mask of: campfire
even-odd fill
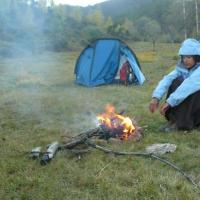
[[[104,152],[108,154],[118,155],[137,156],[145,158],[151,158],[156,159],[166,164],[180,172],[182,175],[194,185],[196,189],[199,188],[193,179],[187,174],[174,164],[165,159],[160,157],[154,153],[156,148],[158,153],[163,152],[159,149],[164,146],[165,148],[164,153],[173,151],[175,150],[169,149],[169,145],[176,149],[176,145],[166,144],[160,144],[152,145],[147,148],[145,152],[132,152],[116,151],[100,145],[96,143],[93,139],[97,138],[106,139],[114,138],[122,140],[130,140],[128,139],[139,140],[142,135],[142,131],[141,127],[137,126],[137,124],[127,116],[122,116],[123,112],[116,114],[114,106],[108,104],[106,107],[106,112],[97,116],[99,123],[98,127],[95,128],[82,133],[72,138],[64,144],[60,144],[56,141],[48,145],[46,151],[42,152],[41,147],[37,147],[33,148],[31,152],[30,157],[34,159],[37,159],[41,157],[40,164],[45,165],[49,163],[54,157],[57,151],[64,149],[70,151],[76,155],[78,155],[78,159],[80,160],[82,154],[89,152],[92,148],[97,149]],[[86,149],[77,148],[78,145],[82,145],[83,148],[83,144],[88,148]]]
[[[92,144],[91,141],[96,141],[99,139],[109,140],[110,139],[127,141],[128,140],[132,140],[137,141],[141,138],[142,134],[142,130],[141,127],[137,126],[136,122],[130,118],[126,116],[122,116],[124,112],[118,113],[117,114],[113,105],[109,104],[108,104],[105,109],[105,113],[99,114],[98,113],[97,118],[99,123],[97,127],[93,129],[89,130],[71,138],[70,140],[68,138],[65,144],[61,145],[56,141],[49,145],[48,146],[47,150],[43,154],[42,158],[40,162],[42,165],[46,165],[48,162],[52,160],[58,150],[62,149],[66,149],[71,150],[81,144],[85,144],[88,148],[88,146],[92,146],[96,148],[95,144]],[[41,147],[37,147],[33,149],[32,148],[31,155],[29,155],[33,158],[39,158],[42,152],[41,151]],[[87,151],[76,148],[76,152],[78,151],[80,154]]]
[[[106,139],[113,138],[117,138],[121,140],[125,140],[136,139],[136,140],[140,139],[141,135],[141,128],[134,124],[134,120],[133,120],[126,116],[123,116],[123,112],[119,113],[120,114],[116,113],[114,105],[108,104],[105,109],[105,113],[99,114],[97,116],[98,121],[103,133],[102,133],[100,138]]]

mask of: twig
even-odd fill
[[[160,157],[156,155],[151,153],[135,152],[125,152],[115,151],[98,145],[88,140],[86,140],[85,143],[90,146],[94,148],[102,151],[106,153],[110,153],[116,155],[129,155],[143,157],[148,157],[153,158],[162,162],[173,168],[181,173],[194,187],[200,191],[200,188],[191,177],[187,174],[181,169],[174,164],[167,160]]]
[[[200,190],[199,186],[198,186],[192,178],[181,169],[179,167],[165,159],[162,158],[154,154],[151,154],[151,157],[160,161],[170,166],[181,173],[186,179],[190,182],[197,188]]]
[[[99,177],[104,170],[112,163],[110,162],[106,165],[100,170],[99,171],[96,176]]]
[[[137,156],[150,157],[151,154],[147,153],[137,152],[124,152],[114,151],[110,149],[100,146],[88,140],[86,140],[85,143],[86,144],[92,147],[100,150],[105,152],[106,153],[110,153],[116,155],[133,155]]]

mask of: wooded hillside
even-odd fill
[[[36,52],[43,50],[49,50],[58,51],[74,49],[78,48],[99,37],[116,37],[125,40],[141,41],[164,42],[180,42],[186,37],[199,37],[198,23],[200,0],[110,0],[94,6],[82,7],[62,5],[56,6],[52,1],[47,7],[47,0],[1,0],[0,5],[0,54],[6,56],[18,52],[22,52],[25,50],[30,50]]]

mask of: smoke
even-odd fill
[[[0,32],[0,56],[2,57],[0,63],[0,91],[1,95],[0,102],[0,108],[3,107],[5,112],[0,114],[1,117],[14,118],[15,123],[19,123],[22,128],[27,124],[27,127],[42,128],[56,130],[68,130],[71,132],[77,131],[78,132],[92,128],[97,127],[96,115],[98,111],[95,103],[97,98],[94,91],[85,90],[74,85],[74,78],[73,74],[76,57],[63,53],[59,54],[50,52],[45,52],[46,49],[51,49],[51,43],[54,40],[48,40],[47,34],[49,34],[47,25],[51,27],[52,23],[48,24],[46,16],[50,16],[51,12],[46,7],[46,13],[37,4],[31,4],[17,3],[20,1],[6,1],[6,9],[0,9],[0,23],[1,27]],[[52,38],[57,39],[52,36]]]
[[[73,75],[74,61],[72,62],[67,55],[62,53],[60,54],[47,52],[40,55],[34,55],[16,58],[5,58],[0,60],[0,84],[1,86],[0,91],[1,95],[0,102],[0,107],[5,107],[12,111],[9,116],[15,118],[15,122],[21,124],[22,126],[33,127],[36,129],[61,130],[67,130],[72,133],[79,133],[83,131],[97,126],[97,121],[96,116],[101,110],[96,105],[97,99],[99,98],[96,94],[96,90],[91,90],[87,88],[79,87],[74,84],[74,77]],[[5,110],[7,116],[9,113]]]
[[[45,8],[40,7],[37,1],[32,1],[32,3],[24,1],[10,0],[6,0],[4,5],[2,2],[0,13],[0,23],[1,27],[0,32],[0,56],[5,57],[14,57],[24,55],[37,53],[43,51],[46,47],[45,31],[46,23],[46,16],[44,10]]]

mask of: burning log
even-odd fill
[[[123,116],[124,111],[119,114],[116,113],[114,106],[113,107],[110,103],[106,106],[105,113],[99,114],[97,117],[103,133],[101,135],[101,139],[117,138],[121,140],[138,140],[141,138],[142,134],[142,129],[136,125],[136,123],[132,122],[135,120],[132,120],[128,117],[127,116]]]
[[[101,128],[99,127],[92,129],[82,133],[77,136],[73,137],[72,140],[65,144],[60,146],[61,148],[70,149],[74,148],[75,147],[80,144],[82,144],[88,139],[95,136],[98,136],[100,132]]]
[[[115,113],[115,109],[112,105],[108,104],[106,107],[106,112],[102,114],[99,114],[97,117],[99,123],[97,128],[92,129],[82,133],[72,138],[71,137],[71,141],[67,141],[66,144],[62,145],[61,146],[62,149],[72,149],[78,145],[83,143],[90,138],[94,137],[100,139],[108,140],[112,138],[113,138],[121,140],[133,140],[137,141],[141,138],[142,134],[142,129],[138,126],[128,117],[123,116],[124,111],[119,114]]]
[[[142,135],[142,131],[141,127],[137,126],[130,118],[122,115],[124,111],[119,114],[118,115],[115,111],[115,107],[110,104],[109,103],[106,107],[106,112],[102,114],[97,115],[97,118],[99,122],[99,126],[96,128],[82,133],[77,136],[72,138],[72,140],[63,145],[62,148],[69,149],[71,149],[80,144],[85,142],[88,139],[92,137],[98,137],[99,139],[103,139],[108,140],[111,138],[116,138],[120,140],[136,140],[136,141],[140,139]]]
[[[100,125],[96,128],[89,130],[78,135],[72,138],[71,137],[71,141],[69,141],[65,144],[64,145],[60,145],[60,148],[68,149],[72,149],[80,144],[85,144],[85,141],[89,139],[89,138],[93,138],[93,137],[101,139],[105,139],[107,140],[113,137],[114,138],[118,137],[118,135],[116,133],[120,134],[121,133],[121,129],[117,129],[113,130],[105,128],[105,127]]]

